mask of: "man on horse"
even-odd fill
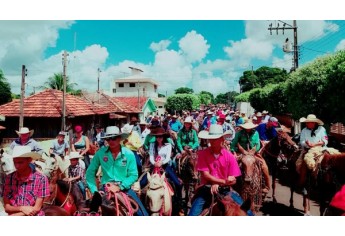
[[[31,147],[27,146],[15,146],[12,155],[16,171],[6,176],[3,192],[5,210],[9,215],[20,216],[41,216],[45,213],[41,210],[44,198],[50,195],[48,178],[44,175],[32,169],[30,166],[31,161],[40,159],[41,156],[37,153],[31,151]]]
[[[65,141],[65,133],[64,131],[60,131],[57,136],[56,140],[53,141],[51,145],[49,150],[49,154],[59,155],[61,156],[65,156],[69,154],[69,149],[70,147],[67,141]]]
[[[11,144],[9,148],[13,150],[15,146],[29,146],[31,149],[31,151],[39,153],[41,155],[43,154],[43,150],[42,148],[37,141],[32,138],[32,136],[34,132],[34,130],[30,130],[26,127],[23,127],[18,131],[15,132],[18,134],[19,138],[15,139]]]
[[[245,123],[238,126],[242,129],[240,131],[236,133],[235,137],[231,144],[231,150],[236,156],[246,154],[248,154],[249,150],[250,150],[255,147],[256,151],[255,155],[261,163],[265,182],[265,188],[263,189],[263,193],[267,194],[270,188],[270,179],[268,167],[263,157],[258,153],[260,149],[260,141],[258,132],[256,130],[257,125],[254,124],[250,121],[249,121]]]
[[[195,152],[199,146],[199,143],[197,133],[192,127],[192,119],[191,117],[187,117],[184,121],[184,125],[182,129],[178,132],[177,137],[177,147],[178,151],[180,154],[180,156],[186,155],[189,151]]]
[[[104,137],[109,146],[103,147],[96,152],[89,167],[86,172],[86,181],[92,194],[98,190],[96,184],[96,179],[95,177],[100,165],[103,173],[101,181],[102,186],[100,190],[104,190],[107,183],[114,183],[116,186],[112,189],[116,192],[123,191],[128,195],[138,204],[139,208],[137,214],[143,216],[147,216],[148,213],[138,197],[131,187],[138,178],[138,174],[136,162],[133,152],[128,148],[121,146],[121,140],[126,138],[129,134],[122,134],[117,126],[110,126],[106,128],[106,132]]]
[[[198,159],[197,168],[201,173],[201,182],[202,186],[197,190],[189,214],[191,216],[197,216],[201,214],[203,210],[211,204],[212,194],[223,193],[221,194],[228,195],[231,191],[231,186],[236,183],[236,177],[241,176],[241,172],[236,160],[232,154],[222,146],[224,139],[224,135],[229,134],[229,131],[223,133],[223,129],[221,125],[214,124],[210,126],[209,131],[203,131],[199,132],[198,137],[202,139],[206,139],[210,141],[211,146],[198,152]]]

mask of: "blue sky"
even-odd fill
[[[37,87],[41,85],[51,76],[62,71],[61,59],[63,50],[67,50],[69,54],[68,59],[67,73],[72,82],[78,83],[77,88],[92,91],[97,90],[97,69],[101,68],[100,83],[101,89],[108,93],[110,82],[116,78],[130,75],[129,66],[140,68],[144,71],[142,75],[156,80],[159,84],[158,92],[172,94],[176,88],[184,86],[193,88],[196,93],[205,90],[211,92],[215,95],[233,90],[239,91],[238,80],[244,70],[257,69],[262,66],[269,66],[283,68],[289,70],[292,66],[292,54],[282,52],[282,46],[287,36],[293,42],[292,30],[286,30],[284,36],[280,30],[278,36],[275,31],[270,34],[268,27],[271,23],[275,26],[282,23],[277,20],[262,19],[254,20],[221,20],[228,17],[212,18],[216,20],[206,20],[208,17],[191,17],[198,20],[190,20],[183,16],[187,13],[182,10],[182,18],[187,20],[174,19],[158,20],[153,17],[149,20],[133,17],[134,13],[122,19],[108,20],[95,20],[90,17],[85,20],[74,20],[82,17],[76,17],[70,20],[26,21],[0,21],[0,66],[11,85],[13,93],[19,93],[21,73],[21,65],[25,64],[28,70],[27,83],[27,94],[34,90],[39,91]],[[327,21],[321,20],[297,20],[298,32],[298,44],[301,48],[299,65],[302,66],[319,56],[345,48],[345,21]],[[291,19],[284,22],[292,25]],[[95,17],[103,19],[102,14]],[[165,11],[167,15],[171,12]]]

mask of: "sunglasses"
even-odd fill
[[[112,140],[113,141],[119,138],[121,136],[115,136],[113,137],[105,138],[106,141]]]

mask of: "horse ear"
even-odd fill
[[[102,202],[102,197],[99,192],[95,192],[92,198],[90,205],[90,212],[98,212],[99,206],[101,206]]]
[[[247,199],[245,199],[247,200],[243,202],[240,208],[245,211],[247,212],[250,208],[251,206],[251,199],[249,198]]]
[[[151,180],[151,176],[149,172],[147,172],[147,178],[150,183]]]

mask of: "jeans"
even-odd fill
[[[139,177],[142,173],[142,165],[140,157],[136,151],[132,151],[134,154],[136,161],[138,173]]]
[[[121,191],[125,193],[129,196],[132,197],[133,200],[138,204],[139,208],[136,214],[139,216],[149,216],[149,215],[147,211],[141,201],[136,194],[132,189],[127,189],[129,190],[123,190]],[[103,184],[100,190],[102,191],[105,191],[105,187]]]
[[[86,195],[85,186],[83,182],[82,181],[78,181],[77,184],[82,193],[83,197],[83,199],[86,199]]]

